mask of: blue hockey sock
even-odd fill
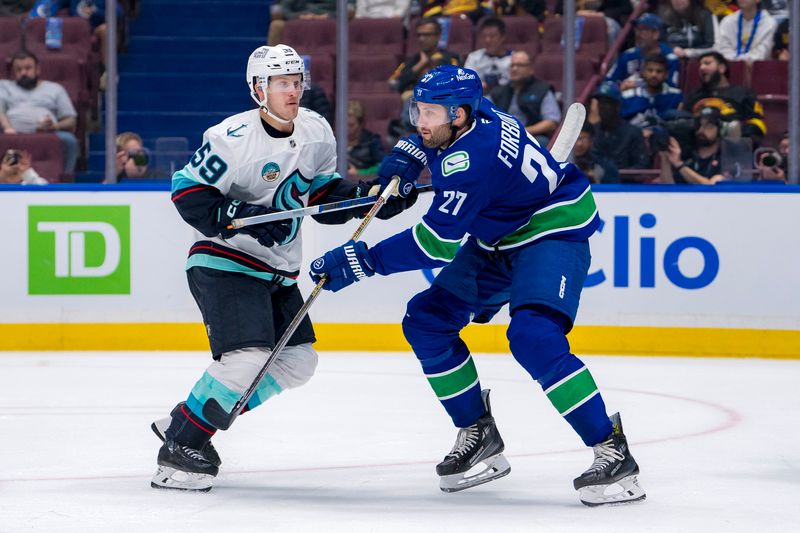
[[[518,361],[542,387],[552,404],[573,428],[588,447],[604,440],[613,430],[607,415],[604,402],[588,368],[571,352],[564,332],[567,326],[564,316],[541,307],[524,307],[514,312],[507,334],[513,355]]]

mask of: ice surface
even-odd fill
[[[640,481],[648,496],[642,504],[590,509],[580,504],[571,480],[591,463],[592,455],[550,405],[540,389],[509,355],[477,355],[476,360],[483,386],[492,389],[493,408],[512,468],[510,476],[455,495],[440,492],[434,466],[451,448],[456,433],[410,353],[322,353],[317,374],[304,388],[289,391],[238,419],[231,430],[214,437],[224,465],[209,494],[187,494],[152,490],[149,486],[159,443],[148,427],[151,421],[164,415],[184,397],[209,362],[207,353],[0,353],[0,531],[92,532],[365,531],[526,531],[563,532],[638,531],[769,532],[794,531],[800,521],[800,394],[800,361],[625,357],[586,357],[610,410],[620,410],[633,452],[642,470]]]

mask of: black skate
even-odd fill
[[[639,467],[629,450],[626,438],[623,432],[620,416],[618,412],[610,417],[613,427],[613,431],[606,441],[601,442],[593,447],[595,459],[591,466],[580,476],[574,480],[574,488],[580,492],[580,499],[586,506],[596,506],[615,503],[627,503],[645,499],[646,495],[644,491],[638,483]]]
[[[152,422],[150,427],[157,437],[164,443],[166,439],[166,431],[171,423],[172,417],[170,416]],[[204,455],[206,460],[217,467],[221,467],[221,459],[217,451],[210,441],[199,451]]]
[[[151,482],[152,488],[207,492],[212,488],[212,480],[219,471],[218,467],[209,462],[202,453],[187,446],[180,445],[174,441],[166,441],[159,450],[157,462],[158,468]]]
[[[474,424],[468,427],[460,429],[453,449],[436,468],[437,473],[440,477],[440,489],[445,492],[456,492],[476,486],[507,475],[510,471],[510,465],[503,455],[504,444],[493,419],[489,400],[489,390],[482,390],[482,398],[486,408],[485,414]]]

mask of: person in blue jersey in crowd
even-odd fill
[[[668,60],[668,72],[667,83],[675,87],[679,86],[680,61],[673,51],[671,47],[664,42],[662,34],[663,24],[659,16],[651,13],[645,13],[635,20],[635,47],[630,48],[619,55],[616,63],[609,71],[606,80],[618,83],[621,91],[627,90],[642,84],[641,69],[644,58],[654,54],[663,54]]]
[[[372,246],[352,241],[330,251],[311,263],[311,277],[316,281],[327,278],[324,288],[335,292],[369,276],[445,266],[428,289],[411,298],[401,326],[435,394],[459,430],[454,447],[437,466],[441,489],[448,492],[465,489],[506,475],[511,468],[502,454],[505,446],[492,417],[488,389],[483,391],[469,349],[458,334],[469,322],[486,323],[508,302],[512,316],[507,332],[512,355],[542,387],[552,403],[596,456],[590,468],[573,481],[585,504],[593,505],[642,499],[646,496],[636,480],[640,469],[628,449],[618,413],[609,418],[601,395],[587,367],[570,350],[566,335],[571,330],[590,263],[589,237],[598,227],[600,221],[587,177],[571,164],[559,162],[529,134],[516,118],[495,108],[482,95],[481,81],[475,71],[448,65],[437,67],[422,77],[413,92],[409,115],[418,133],[400,140],[379,167],[379,178],[385,186],[394,175],[401,176],[400,195],[409,193],[424,166],[430,168],[435,195],[430,208],[418,224]],[[625,488],[620,492],[606,491],[615,482]]]

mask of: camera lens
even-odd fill
[[[761,161],[764,166],[770,167],[774,167],[779,165],[779,161],[775,154],[769,153],[763,156]]]

